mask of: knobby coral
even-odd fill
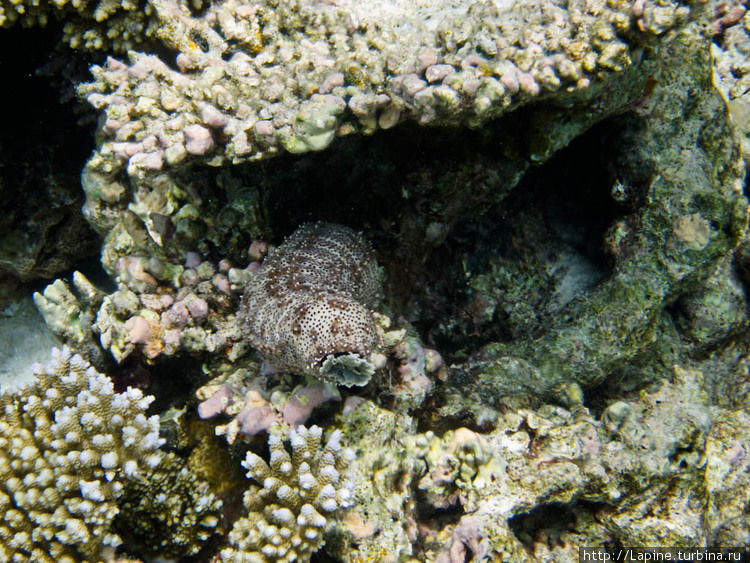
[[[234,563],[305,562],[324,544],[323,533],[330,524],[330,515],[340,508],[352,506],[354,485],[347,467],[354,457],[354,451],[341,447],[339,430],[332,432],[327,442],[321,447],[322,429],[316,426],[308,428],[301,426],[290,432],[291,455],[286,449],[279,435],[274,433],[269,434],[270,463],[250,451],[242,465],[248,469],[248,475],[260,486],[251,486],[244,495],[244,502],[249,515],[238,520],[229,535],[231,547],[222,551],[222,560]]]
[[[320,222],[301,226],[267,257],[257,274],[249,283],[244,294],[240,315],[245,336],[264,358],[276,367],[300,374],[313,375],[331,382],[348,386],[366,384],[375,370],[373,355],[377,350],[379,338],[372,312],[369,308],[377,298],[380,282],[376,259],[369,244],[360,233],[341,225]]]
[[[79,563],[99,560],[121,543],[119,536],[110,530],[110,524],[119,511],[116,501],[123,491],[123,482],[136,476],[143,466],[154,468],[162,461],[158,416],[146,417],[145,412],[153,398],[132,387],[123,393],[115,393],[111,381],[66,347],[54,350],[48,367],[36,366],[36,380],[20,390],[6,390],[0,396],[2,415],[0,422],[0,560],[17,562],[60,563]]]

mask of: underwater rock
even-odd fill
[[[705,350],[713,347],[721,340],[741,332],[748,325],[747,302],[744,288],[729,259],[723,259],[711,276],[694,291],[681,298],[677,304],[677,324],[686,338],[695,343],[700,349]]]
[[[669,36],[654,54],[655,62],[650,71],[655,79],[646,96],[632,106],[633,119],[623,123],[620,140],[623,148],[612,162],[627,185],[641,185],[640,204],[628,214],[614,221],[602,238],[612,262],[610,274],[555,315],[539,333],[509,341],[496,340],[480,349],[463,366],[467,383],[478,386],[488,398],[523,392],[552,397],[558,384],[572,381],[587,389],[600,384],[631,359],[649,349],[661,338],[668,306],[713,272],[719,260],[730,254],[743,235],[747,220],[747,201],[742,193],[743,164],[725,102],[712,86],[709,46],[697,27],[688,27],[680,34]],[[675,93],[691,90],[696,97],[688,99]],[[677,77],[669,70],[678,64],[683,70]]]
[[[349,386],[366,384],[375,371],[372,355],[378,350],[379,338],[373,314],[369,308],[377,298],[380,283],[375,256],[369,244],[362,235],[347,227],[325,223],[302,225],[267,257],[255,276],[249,281],[242,300],[240,319],[244,335],[266,360],[275,367],[299,374],[313,375],[333,383]]]
[[[495,429],[484,434],[461,427],[438,436],[435,432],[417,433],[412,417],[395,415],[366,400],[338,418],[346,440],[359,454],[354,463],[357,504],[344,522],[347,532],[328,550],[346,562],[382,560],[384,548],[397,555],[396,560],[463,561],[459,555],[479,545],[489,560],[502,560],[502,555],[523,553],[537,538],[534,527],[526,534],[518,520],[533,511],[563,507],[579,518],[594,517],[603,528],[597,535],[625,545],[712,545],[719,536],[729,545],[747,536],[750,527],[740,508],[746,505],[749,458],[745,441],[750,430],[747,413],[710,406],[703,390],[703,373],[675,365],[672,381],[633,400],[612,402],[598,418],[580,405],[570,410],[548,404],[536,409],[509,409],[495,419]],[[571,540],[585,546],[597,537],[596,529]],[[542,518],[541,529],[553,529],[556,523]],[[459,521],[438,517],[438,513],[453,513]],[[364,529],[381,531],[362,536]]]

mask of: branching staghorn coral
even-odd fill
[[[146,417],[145,412],[153,398],[132,387],[123,393],[115,393],[111,381],[66,347],[54,350],[48,367],[37,366],[35,382],[19,390],[6,390],[0,396],[2,415],[0,422],[0,561],[30,561],[44,563],[77,563],[100,560],[121,543],[120,539],[109,527],[119,510],[116,502],[123,489],[123,482],[134,477],[145,467],[155,468],[162,461],[158,416]]]
[[[348,466],[354,457],[354,452],[341,446],[339,429],[332,432],[327,442],[321,447],[322,429],[316,426],[308,428],[301,426],[290,432],[292,452],[288,452],[278,434],[269,434],[270,459],[268,463],[252,452],[248,453],[242,465],[248,469],[248,474],[259,486],[251,486],[244,495],[244,502],[249,514],[236,522],[229,536],[231,547],[221,551],[223,561],[230,563],[277,563],[306,562],[323,544],[323,534],[330,524],[330,515],[338,510],[352,505],[354,484],[348,472]]]
[[[312,375],[331,382],[349,386],[366,384],[375,371],[374,358],[379,342],[376,324],[369,307],[376,300],[380,283],[376,259],[370,245],[361,234],[345,226],[321,222],[302,225],[271,254],[248,284],[244,296],[240,314],[245,336],[264,358],[276,367],[300,374]]]

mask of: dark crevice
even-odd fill
[[[508,520],[508,525],[515,536],[527,549],[532,550],[535,543],[540,542],[546,543],[548,549],[552,550],[556,547],[564,547],[568,537],[585,536],[590,534],[589,526],[595,526],[595,513],[606,506],[602,504],[585,501],[579,501],[574,503],[565,504],[557,503],[549,503],[540,505],[528,512],[516,515]]]
[[[450,354],[465,348],[474,349],[491,340],[506,340],[538,334],[566,303],[607,276],[614,259],[607,253],[604,238],[611,223],[638,208],[645,186],[621,183],[616,165],[621,130],[629,126],[629,117],[618,116],[597,125],[543,165],[530,168],[518,186],[509,191],[508,179],[524,165],[515,159],[527,140],[514,147],[506,130],[518,130],[525,116],[513,114],[477,130],[425,129],[407,125],[367,137],[337,139],[325,152],[295,156],[289,155],[241,168],[244,184],[259,186],[268,215],[266,236],[277,243],[303,222],[321,220],[345,224],[365,232],[373,243],[386,274],[386,309],[403,311],[428,343]],[[483,283],[488,286],[489,296],[477,287]]]
[[[637,186],[622,188],[613,164],[620,122],[615,118],[599,125],[573,142],[544,165],[530,169],[517,187],[480,221],[470,218],[456,227],[446,241],[432,256],[424,269],[431,282],[418,285],[422,291],[415,294],[412,304],[419,316],[415,323],[439,349],[449,355],[462,353],[462,348],[475,349],[490,341],[506,341],[522,337],[533,337],[544,331],[568,302],[591,288],[608,275],[613,262],[604,243],[606,232],[615,220],[628,214],[637,206],[641,189]],[[625,192],[612,195],[614,185]]]
[[[0,59],[0,68],[5,86],[1,93],[4,108],[13,108],[4,113],[0,137],[0,190],[3,194],[4,219],[0,228],[0,269],[24,281],[53,278],[84,257],[95,255],[99,246],[99,239],[82,216],[83,193],[80,184],[80,172],[90,153],[94,138],[93,123],[85,106],[75,100],[72,84],[81,78],[91,59],[86,56],[71,57],[70,52],[57,47],[62,29],[60,22],[51,21],[46,28],[38,29],[11,28],[0,32],[0,50],[9,55]],[[23,56],[9,56],[16,52]]]

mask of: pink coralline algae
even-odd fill
[[[269,430],[275,424],[281,424],[288,428],[293,428],[306,423],[316,408],[331,400],[340,401],[341,397],[333,385],[322,382],[296,386],[289,394],[283,392],[272,404],[268,397],[278,394],[280,390],[279,385],[274,389],[266,389],[267,383],[265,376],[246,379],[244,370],[239,370],[219,385],[209,384],[199,389],[197,395],[201,401],[198,406],[198,416],[203,419],[210,419],[222,414],[234,417],[226,424],[216,426],[216,435],[224,435],[229,443],[233,443],[241,436],[247,438]]]
[[[198,155],[202,155],[208,152],[213,147],[214,143],[210,133],[205,127],[196,124],[185,127],[183,131],[185,139],[185,149],[189,154]]]
[[[380,340],[373,314],[369,308],[377,298],[380,281],[374,252],[361,234],[345,226],[320,222],[302,225],[268,256],[246,287],[240,312],[243,334],[264,359],[276,367],[300,375],[311,375],[333,383],[350,386],[366,384],[375,370],[372,357],[377,352]]]

